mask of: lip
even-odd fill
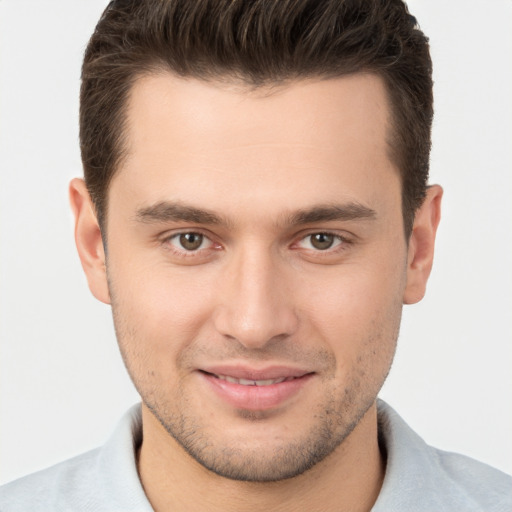
[[[269,410],[280,406],[299,393],[302,388],[310,381],[315,374],[306,370],[283,366],[275,366],[259,369],[242,366],[216,366],[200,369],[198,373],[205,383],[222,401],[238,409],[257,411]],[[280,382],[264,385],[247,385],[229,381],[217,376],[228,377],[250,381],[264,381],[280,379],[287,379]]]
[[[266,380],[282,378],[298,378],[313,372],[308,370],[281,365],[276,365],[264,368],[256,368],[243,365],[217,365],[201,368],[200,370],[207,373],[218,375],[226,375],[237,379],[256,380]]]

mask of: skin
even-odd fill
[[[126,366],[143,400],[143,442],[139,455],[139,473],[146,493],[155,510],[351,510],[370,511],[382,483],[385,465],[377,441],[376,397],[390,368],[395,349],[403,304],[421,300],[432,265],[435,235],[440,216],[441,187],[432,186],[416,216],[410,240],[404,238],[399,174],[388,154],[389,110],[384,86],[378,77],[360,74],[336,79],[299,81],[270,89],[248,90],[242,86],[180,79],[164,73],[137,80],[128,106],[127,157],[110,185],[106,231],[107,257],[94,211],[82,179],[71,182],[71,202],[76,218],[76,243],[92,294],[112,306],[118,341]],[[271,407],[254,400],[246,406],[235,406],[214,390],[204,372],[219,365],[254,371],[284,366],[308,374],[302,387]]]

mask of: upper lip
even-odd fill
[[[313,372],[303,369],[282,365],[268,366],[264,368],[256,368],[243,365],[217,365],[199,368],[200,371],[212,374],[232,377],[238,379],[255,380],[269,380],[283,378],[300,377]]]

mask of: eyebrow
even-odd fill
[[[356,202],[339,205],[321,205],[299,211],[293,214],[289,219],[289,224],[294,225],[299,224],[305,224],[329,221],[347,221],[356,220],[375,219],[377,215],[375,210]]]
[[[207,225],[231,225],[232,223],[211,211],[181,204],[176,202],[161,201],[150,206],[139,209],[134,216],[136,220],[143,223],[188,222]],[[377,215],[375,210],[356,202],[351,202],[344,204],[335,204],[319,205],[297,211],[285,218],[285,225],[299,225],[330,221],[343,221],[375,219]]]
[[[142,208],[137,211],[135,216],[136,220],[145,223],[159,223],[180,221],[211,225],[228,224],[228,222],[214,213],[210,211],[190,206],[183,205],[179,203],[162,201],[148,207]]]

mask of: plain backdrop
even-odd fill
[[[138,399],[118,354],[109,308],[90,296],[74,247],[67,197],[68,180],[81,174],[77,123],[80,64],[85,45],[107,0],[0,0],[0,478],[1,483],[103,444],[123,411]],[[444,207],[434,268],[426,298],[419,305],[406,307],[396,360],[382,394],[426,441],[443,449],[462,452],[512,473],[512,186],[512,0],[410,0],[409,7],[430,39],[435,70],[435,117],[430,180],[445,187]]]

